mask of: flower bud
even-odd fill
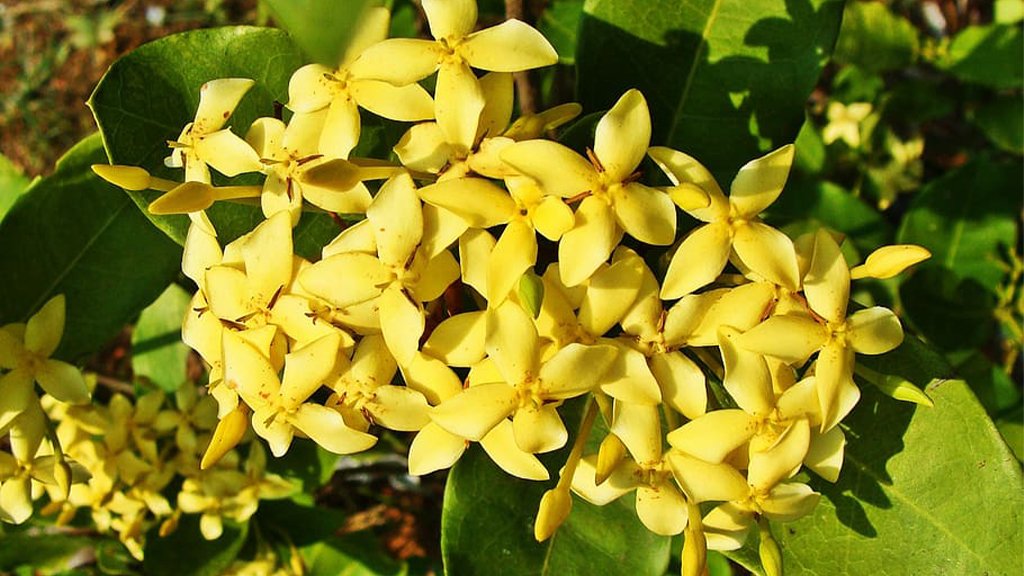
[[[201,461],[201,469],[205,470],[213,466],[226,454],[238,444],[248,428],[248,416],[244,408],[238,407],[219,421],[209,445]]]
[[[54,461],[53,470],[54,480],[60,492],[61,499],[66,501],[69,496],[72,482],[72,471],[71,467],[65,459],[60,458]]]
[[[782,576],[783,572],[781,549],[772,536],[767,522],[763,517],[759,524],[760,532],[759,555],[766,576]]]
[[[625,456],[625,446],[618,437],[614,434],[609,433],[600,444],[595,473],[595,484],[599,486],[604,483]]]
[[[108,182],[126,190],[135,191],[139,191],[148,189],[150,185],[151,177],[147,171],[141,168],[133,166],[117,165],[95,164],[91,166],[93,172]]]
[[[703,530],[702,519],[699,506],[692,501],[687,501],[688,522],[686,527],[681,560],[682,566],[682,576],[700,576],[706,573],[707,545]]]
[[[203,210],[210,207],[214,201],[213,186],[202,182],[190,181],[178,185],[149,204],[148,209],[150,213],[156,215],[183,214]]]
[[[518,289],[519,298],[525,310],[529,312],[535,320],[539,316],[544,294],[544,287],[540,278],[531,270],[529,270],[521,276]]]
[[[551,537],[568,517],[572,507],[572,498],[568,490],[556,486],[556,488],[548,490],[541,499],[535,524],[535,537],[538,542],[542,542]]]
[[[917,245],[908,244],[884,246],[876,250],[869,255],[864,263],[851,269],[850,274],[852,279],[858,279],[869,277],[880,279],[886,279],[897,275],[910,266],[921,262],[931,257],[931,253],[926,249]]]

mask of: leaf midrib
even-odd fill
[[[670,146],[677,128],[680,124],[682,114],[695,78],[697,69],[700,67],[701,59],[707,45],[710,32],[717,19],[722,0],[715,0],[708,14],[697,48],[694,52],[693,59],[678,102],[672,116],[665,143]]]

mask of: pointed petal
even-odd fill
[[[194,134],[207,134],[218,130],[225,124],[239,102],[249,89],[255,84],[254,80],[239,78],[224,78],[206,82],[200,89],[200,100],[192,129]]]
[[[306,403],[301,405],[290,418],[290,422],[315,442],[325,449],[336,454],[351,454],[364,451],[372,447],[376,443],[377,438],[369,434],[348,427],[339,412],[320,405]]]
[[[662,399],[657,380],[651,372],[645,356],[638,351],[617,341],[605,341],[614,342],[617,352],[609,369],[600,382],[601,391],[619,400],[644,405],[658,405]]]
[[[45,391],[59,401],[71,404],[84,404],[89,402],[90,395],[81,371],[76,367],[62,361],[50,359],[45,361],[35,375],[36,379]]]
[[[422,250],[427,257],[432,258],[438,255],[459,238],[468,229],[468,223],[460,217],[448,210],[425,204],[423,208],[424,229],[422,245]]]
[[[662,299],[673,299],[682,297],[714,281],[723,270],[728,259],[732,241],[728,225],[724,223],[713,223],[697,228],[685,238],[672,257],[665,276],[660,295]]]
[[[370,80],[356,80],[351,82],[350,87],[354,99],[360,106],[379,116],[393,120],[407,122],[414,122],[434,119],[434,102],[430,95],[422,86],[415,84],[399,87],[382,81]]]
[[[514,106],[514,96],[513,75],[506,73],[492,72],[480,78],[479,82],[485,98],[486,104],[481,115],[478,132],[478,137],[494,138],[500,136],[510,122]],[[512,144],[509,139],[498,139],[495,141],[503,141],[507,144]]]
[[[342,253],[322,260],[302,271],[299,276],[299,281],[304,289],[326,300],[333,305],[342,308],[370,300],[380,295],[382,285],[387,285],[391,280],[391,273],[375,256],[359,253]]]
[[[439,359],[449,366],[458,367],[468,367],[480,361],[485,355],[486,316],[484,311],[476,311],[455,315],[441,322],[433,331],[423,347],[423,352]]]
[[[410,388],[389,385],[380,387],[375,390],[375,399],[369,408],[375,422],[391,430],[404,431],[416,431],[421,429],[431,421],[428,414],[430,407],[422,394]]]
[[[7,430],[10,423],[27,409],[31,402],[38,402],[33,384],[33,377],[23,370],[14,370],[0,376],[0,390],[4,390],[0,397],[0,430]]]
[[[566,399],[586,393],[601,383],[603,378],[616,359],[617,353],[615,347],[603,345],[589,346],[573,343],[560,350],[540,367],[539,376],[545,397],[549,399]]]
[[[835,483],[838,479],[843,462],[845,442],[845,435],[840,427],[835,427],[823,434],[819,434],[816,430],[812,430],[809,448],[804,460],[804,465],[829,482]]]
[[[532,223],[539,233],[549,240],[557,241],[567,232],[572,229],[575,223],[575,217],[570,207],[557,197],[553,196],[547,196],[534,209],[532,216]]]
[[[558,60],[557,52],[538,30],[521,21],[512,19],[469,35],[459,47],[459,54],[475,68],[498,72],[516,72],[555,64]]]
[[[705,536],[707,540],[707,548],[713,550],[736,550],[743,546],[751,527],[755,524],[754,513],[749,510],[731,502],[727,502],[708,513],[703,520]]]
[[[899,320],[892,311],[886,308],[877,306],[855,312],[847,320],[847,335],[852,346],[856,352],[863,354],[882,354],[896,348],[902,343],[904,334]]]
[[[410,445],[408,461],[409,473],[415,476],[425,475],[435,471],[449,468],[459,459],[466,448],[468,442],[463,438],[450,433],[431,421],[415,437]]]
[[[419,194],[423,201],[451,211],[466,221],[470,226],[478,228],[487,228],[506,223],[510,220],[516,209],[515,203],[509,194],[488,180],[470,177],[446,180],[420,188]]]
[[[735,230],[732,247],[742,266],[751,270],[767,280],[793,291],[799,288],[799,271],[792,241],[783,233],[760,222],[749,222]]]
[[[718,331],[721,326],[731,326],[741,331],[747,331],[759,323],[774,300],[775,290],[773,285],[759,282],[745,284],[725,291],[720,297],[712,300],[700,322],[687,339],[687,344],[691,346],[713,346],[718,344]]]
[[[318,144],[319,152],[329,157],[336,158],[347,158],[352,149],[358,144],[361,131],[361,123],[357,104],[348,94],[335,97],[331,102],[324,121]]]
[[[740,335],[739,331],[729,326],[724,326],[719,329],[719,342],[725,371],[724,386],[739,407],[749,414],[761,417],[767,417],[775,407],[775,401],[770,372],[764,358],[759,354],[744,349],[737,345],[737,340]]]
[[[262,166],[256,153],[247,142],[229,130],[227,129],[200,136],[194,144],[195,153],[207,164],[226,176],[232,177],[242,173],[261,171]]]
[[[595,484],[596,468],[598,454],[591,454],[581,459],[572,478],[572,490],[583,499],[595,505],[602,506],[615,500],[636,488],[636,481],[634,477],[637,467],[633,462],[626,460],[614,469],[609,477],[599,485]]]
[[[364,50],[348,69],[354,78],[382,80],[397,86],[402,86],[414,83],[430,75],[436,70],[441,56],[440,46],[435,42],[427,40],[404,38],[391,38],[376,44]]]
[[[765,515],[770,519],[785,522],[796,520],[812,513],[820,499],[820,495],[804,484],[794,483],[787,483],[775,487],[767,498],[761,502],[761,507]]]
[[[301,196],[310,203],[326,211],[341,214],[364,214],[371,202],[371,197],[368,190],[364,184],[358,183],[348,189],[336,189],[323,186],[312,185],[304,182],[298,182],[301,186]]]
[[[411,295],[420,302],[430,302],[442,296],[446,289],[460,277],[460,265],[449,251],[442,251],[435,257],[429,260],[420,273],[420,277],[415,286],[410,287]]]
[[[470,440],[478,441],[513,412],[516,400],[516,392],[510,385],[502,383],[474,385],[459,394],[443,402],[432,410],[430,416],[433,421],[452,433]]]
[[[491,307],[499,305],[518,284],[523,274],[535,265],[537,256],[537,243],[534,231],[521,220],[514,220],[508,224],[496,244],[488,262],[487,271],[487,290],[485,294]]]
[[[643,277],[643,261],[638,258],[629,258],[614,262],[611,266],[603,267],[592,276],[583,299],[578,315],[580,325],[590,334],[600,336],[606,333],[620,321],[638,296]]]
[[[815,236],[814,250],[809,269],[803,281],[804,293],[811,308],[818,314],[830,322],[837,323],[842,322],[845,318],[849,297],[850,276],[848,266],[837,243],[825,229],[819,229]]]
[[[710,463],[720,463],[729,453],[746,443],[756,431],[756,420],[741,410],[735,409],[724,409],[710,412],[669,433],[666,439],[673,447]]]
[[[504,149],[501,153],[501,159],[523,174],[536,180],[546,194],[567,198],[589,191],[596,190],[600,185],[597,173],[592,165],[580,155],[563,145],[547,140],[530,140],[517,143]]]
[[[250,298],[249,285],[245,273],[233,267],[227,266],[212,266],[206,273],[205,288],[210,309],[213,314],[219,318],[231,321],[239,321],[254,311],[253,304]]]
[[[251,293],[261,306],[267,306],[271,299],[290,283],[293,265],[292,236],[291,217],[286,213],[278,213],[258,225],[246,238],[240,249],[245,262],[246,274]]]
[[[410,361],[413,355],[419,348],[419,341],[424,331],[425,319],[422,307],[398,284],[391,284],[381,295],[378,306],[382,333],[389,349],[399,364],[404,364]]]
[[[454,148],[456,155],[464,158],[474,146],[481,113],[485,104],[483,94],[476,77],[466,64],[444,62],[439,70],[435,92],[435,114],[438,124],[445,136],[446,141]]]
[[[912,265],[919,263],[931,257],[931,253],[926,249],[917,245],[905,244],[907,245],[896,245],[884,246],[871,253],[863,264],[851,269],[851,279],[857,279],[871,277],[879,279],[886,279],[896,276]]]
[[[472,287],[480,294],[486,297],[488,293],[488,271],[490,258],[496,244],[494,237],[485,230],[472,227],[459,237],[458,246],[459,260],[462,282]]]
[[[325,259],[336,254],[348,252],[359,252],[373,255],[377,254],[377,245],[373,229],[369,221],[365,219],[350,226],[343,231],[328,244],[323,247],[321,257]]]
[[[495,463],[506,472],[514,476],[528,480],[544,481],[549,479],[550,475],[542,463],[532,454],[522,450],[517,444],[513,428],[513,423],[507,420],[503,420],[488,433],[480,442],[481,446]]]
[[[680,352],[676,351],[665,354],[656,354],[649,359],[650,368],[660,387],[663,400],[668,406],[692,420],[701,416],[706,412],[707,404],[707,393],[704,374],[696,364]]]
[[[728,217],[730,209],[729,201],[722,192],[718,184],[708,170],[695,159],[683,153],[669,148],[656,146],[649,149],[648,154],[676,186],[687,184],[695,185],[706,193],[710,203],[704,208],[687,210],[692,215],[703,222],[721,221]]]
[[[318,145],[320,136],[325,127],[325,123],[328,117],[328,113],[324,111],[316,111],[317,112],[297,113],[293,114],[279,141],[283,148],[282,152],[289,153],[294,157],[301,158],[320,153]]]
[[[333,370],[340,346],[340,337],[333,333],[322,337],[286,355],[284,375],[280,390],[283,406],[289,409],[294,408],[306,400],[325,383],[329,373]]]
[[[664,536],[672,536],[682,532],[688,521],[686,503],[681,494],[670,484],[666,482],[659,485],[655,488],[648,486],[638,486],[636,496],[636,506],[637,514],[643,524],[654,533]]]
[[[407,365],[401,367],[403,377],[408,387],[421,393],[431,405],[436,405],[458,394],[462,389],[462,384],[458,376],[443,362],[434,358],[418,352]]]
[[[64,331],[66,312],[66,302],[63,294],[58,294],[47,301],[34,315],[30,317],[26,325],[24,339],[24,348],[45,358],[50,357],[60,343]]]
[[[333,74],[333,70],[318,64],[310,64],[301,67],[293,73],[290,79],[288,88],[289,96],[287,107],[295,112],[310,112],[322,109],[328,106],[333,96],[332,83],[327,77]]]
[[[843,343],[833,340],[822,348],[815,364],[815,379],[817,384],[820,412],[822,420],[821,427],[822,432],[828,431],[838,423],[859,397],[859,391],[852,379],[854,359],[853,350],[845,347]]]
[[[402,165],[412,170],[434,173],[440,172],[454,155],[454,150],[447,142],[444,134],[436,122],[427,122],[414,125],[409,128],[394,147],[394,151]]]
[[[737,344],[750,351],[776,358],[793,365],[803,365],[811,355],[825,344],[827,335],[823,326],[808,317],[792,315],[771,316],[746,332],[736,340]]]
[[[747,497],[749,490],[746,480],[732,465],[726,463],[712,464],[678,451],[671,451],[667,456],[676,479],[689,499],[696,503],[711,501],[740,501]]]
[[[788,144],[746,164],[740,170],[730,186],[730,202],[739,215],[749,218],[754,217],[770,205],[777,199],[785,185],[794,158],[795,148],[792,144]]]
[[[373,228],[377,246],[377,252],[382,263],[393,268],[404,267],[416,250],[422,238],[423,223],[421,205],[412,178],[406,173],[391,178],[385,182],[367,210],[367,217]]]
[[[544,453],[557,450],[566,444],[568,437],[568,433],[554,405],[545,405],[537,408],[531,405],[518,409],[515,413],[512,420],[514,434],[516,445],[522,450],[531,454]]]
[[[615,247],[621,239],[623,233],[616,221],[611,207],[601,199],[592,196],[584,199],[575,213],[576,222],[574,228],[562,236],[559,245],[559,259],[561,279],[566,286],[575,286],[587,280],[598,268],[603,263],[607,261]]]
[[[12,478],[0,484],[0,519],[16,524],[20,524],[32,517],[33,509],[31,495],[31,479],[26,475]]]
[[[488,311],[485,344],[488,355],[494,360],[507,382],[513,385],[526,381],[530,376],[535,376],[539,354],[537,331],[530,316],[517,304],[511,301],[507,301],[501,305]]]
[[[800,419],[792,423],[788,429],[769,451],[761,452],[754,452],[750,454],[750,461],[747,476],[749,484],[755,489],[761,491],[769,490],[783,480],[791,476],[800,466],[808,451],[810,439],[810,427],[808,421]]]
[[[280,385],[277,374],[270,362],[258,349],[234,332],[224,331],[223,336],[224,372],[224,381],[228,388],[235,390],[253,410],[260,410],[267,405],[268,399],[278,395]]]
[[[651,124],[650,115],[646,101],[641,93],[635,89],[630,89],[621,96],[616,103],[599,121],[594,135],[594,151],[611,182],[621,182],[631,175],[644,157],[650,144],[651,132]]]
[[[660,461],[662,457],[662,435],[658,405],[643,405],[619,401],[615,401],[613,416],[610,432],[620,439],[636,462],[647,465],[651,465]]]
[[[613,189],[614,209],[617,221],[624,230],[633,237],[647,244],[665,246],[671,244],[674,240],[676,224],[676,209],[670,197],[665,192],[635,182]]]
[[[477,6],[475,0],[423,0],[422,5],[423,9],[426,14],[432,36],[437,39],[460,39],[470,34],[475,26],[477,19]]]

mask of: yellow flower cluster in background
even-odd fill
[[[851,279],[889,277],[930,256],[919,246],[884,246],[851,270],[840,249],[842,238],[824,229],[792,239],[759,218],[783,191],[795,151],[786,145],[741,167],[727,194],[697,160],[679,151],[651,145],[651,118],[643,94],[629,89],[597,123],[592,146],[583,155],[547,137],[581,112],[574,103],[514,119],[513,73],[556,63],[556,53],[540,33],[515,19],[476,32],[476,1],[422,0],[434,40],[386,39],[388,11],[372,8],[336,69],[311,64],[294,72],[289,88],[290,119],[259,118],[242,138],[224,126],[253,80],[219,79],[203,85],[197,114],[171,145],[167,166],[185,169],[182,183],[155,178],[136,166],[95,166],[96,173],[126,189],[165,191],[149,211],[192,217],[181,268],[198,286],[182,328],[183,338],[209,365],[208,396],[184,387],[169,410],[162,396],[113,397],[107,407],[62,405],[87,401],[86,388],[47,356],[57,346],[50,304],[25,327],[0,329],[1,387],[19,390],[0,399],[0,429],[11,429],[12,463],[0,459],[0,508],[7,520],[22,521],[31,513],[30,481],[42,482],[63,514],[89,507],[98,525],[117,531],[137,556],[145,523],[162,520],[169,530],[181,513],[201,513],[203,536],[217,538],[222,518],[247,519],[261,498],[285,496],[288,486],[265,472],[263,449],[253,442],[244,463],[234,449],[252,431],[279,457],[298,435],[340,455],[369,450],[383,429],[415,433],[408,457],[410,474],[420,475],[451,467],[474,441],[507,473],[530,481],[550,479],[537,455],[564,448],[571,437],[559,410],[568,399],[586,397],[584,417],[557,483],[541,500],[534,532],[540,541],[551,536],[570,513],[572,493],[599,506],[634,491],[639,520],[657,535],[685,534],[683,573],[701,574],[706,549],[738,549],[754,526],[762,530],[762,560],[773,563],[766,520],[788,521],[810,514],[820,495],[792,477],[805,468],[831,482],[839,477],[845,440],[839,424],[858,401],[856,354],[880,354],[898,347],[904,335],[896,315],[881,306],[848,312]],[[342,231],[313,263],[294,254],[292,231],[304,209],[366,216]],[[360,109],[397,121],[414,122],[394,148],[395,161],[348,157],[360,139]],[[265,217],[251,232],[223,246],[204,210],[215,202],[258,197]],[[64,452],[92,474],[63,497],[71,481],[48,481]],[[44,444],[33,378],[56,400],[45,403],[56,430]],[[210,169],[227,176],[262,172],[263,186],[213,186]],[[597,453],[585,454],[586,439],[600,417],[610,430]],[[648,157],[671,184],[654,186],[638,169]],[[187,478],[174,505],[161,495],[174,473]],[[445,302],[467,289],[476,305],[468,312]],[[708,393],[708,378],[721,383],[729,398],[717,403]],[[662,275],[648,265],[663,253],[669,265]],[[418,82],[437,72],[433,97]],[[698,226],[681,235],[676,221],[684,218]]]

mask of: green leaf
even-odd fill
[[[942,266],[950,270],[962,279],[971,279],[993,293],[1003,280],[1007,269],[1000,256],[1002,251],[1014,245],[1021,203],[1020,194],[1013,192],[1019,189],[1024,173],[1020,162],[999,162],[981,156],[925,186],[915,197],[903,221],[897,237],[899,243],[915,243],[927,248],[934,254],[928,265]]]
[[[919,49],[917,31],[910,22],[901,16],[892,12],[884,3],[852,1],[847,3],[839,36],[835,49],[834,57],[837,62],[855,65],[872,72],[880,72],[903,67],[912,63]]]
[[[193,120],[199,101],[199,88],[207,81],[219,78],[237,77],[254,79],[257,83],[244,97],[229,121],[234,132],[242,136],[255,118],[273,114],[275,102],[287,102],[287,86],[291,75],[303,62],[301,53],[284,31],[266,28],[244,27],[225,27],[175,34],[144,45],[116,61],[100,81],[89,101],[104,141],[111,163],[141,166],[158,176],[174,180],[182,179],[182,171],[165,168],[162,161],[169,153],[166,142],[177,138],[183,126]],[[207,210],[223,244],[253,229],[264,218],[259,206],[220,202]],[[295,232],[297,253],[306,257],[317,256],[322,245],[336,233],[329,218],[322,214],[306,213]],[[153,216],[145,208],[158,194],[151,192],[128,192],[149,219],[179,244],[183,244],[189,221],[186,216]],[[257,184],[262,180],[253,174],[233,179],[233,183]],[[227,181],[215,175],[215,181]]]
[[[891,240],[894,231],[878,212],[839,185],[825,181],[796,178],[789,182],[777,201],[770,207],[769,220],[773,222],[796,222],[786,229],[795,235],[800,232],[813,230],[823,226],[847,234],[859,252],[866,254]]]
[[[35,571],[56,571],[69,567],[72,558],[93,544],[94,540],[80,536],[71,536],[63,534],[38,534],[7,527],[4,534],[0,535],[0,570],[12,571],[20,567],[29,567]]]
[[[279,458],[268,459],[267,472],[278,474],[297,483],[302,492],[295,497],[303,501],[312,501],[311,496],[319,487],[323,486],[332,475],[339,456],[329,452],[311,441],[303,439],[297,439],[290,447],[287,453]]]
[[[901,284],[899,288],[900,299],[905,309],[907,319],[934,344],[946,350],[967,350],[985,345],[991,338],[995,328],[994,310],[996,305],[995,297],[976,281],[970,278],[961,278],[949,269],[938,266],[923,266]]]
[[[191,297],[189,293],[173,283],[160,296],[157,300],[142,312],[132,334],[132,369],[136,377],[145,377],[162,389],[167,392],[174,392],[186,379],[186,366],[189,348],[181,342],[181,328]]]
[[[7,157],[0,154],[0,221],[4,217],[16,200],[23,194],[30,184],[30,180],[21,173],[18,169]]]
[[[1014,24],[1024,19],[1024,0],[995,0],[994,5],[994,22],[1002,24]]]
[[[277,22],[291,34],[297,44],[316,62],[331,67],[338,65],[350,40],[356,29],[356,25],[365,8],[371,3],[367,0],[347,0],[341,3],[334,0],[263,0]]]
[[[534,575],[539,576],[585,575],[603,573],[612,565],[620,574],[662,576],[668,564],[671,538],[655,535],[642,525],[636,515],[631,494],[602,507],[595,506],[574,496],[571,515],[552,537],[540,544],[534,539],[534,524],[537,507],[545,490],[554,486],[576,435],[571,433],[567,446],[559,451],[541,457],[553,478],[548,482],[534,482],[512,477],[497,467],[479,446],[473,445],[452,468],[447,479],[442,516],[441,549],[446,574]],[[580,420],[579,400],[567,405],[561,414],[570,428]],[[599,418],[587,442],[589,451],[595,451],[606,430]]]
[[[937,63],[962,81],[980,84],[999,89],[1010,88],[1021,88],[1024,84],[1024,60],[1020,56],[1024,51],[1024,33],[1018,25],[994,25],[970,26],[959,32],[953,40],[945,57]]]
[[[5,279],[0,290],[0,323],[24,322],[54,295],[64,293],[67,299],[67,322],[58,357],[74,359],[97,350],[157,296],[175,277],[180,266],[181,249],[151,226],[122,191],[102,181],[91,172],[90,165],[104,160],[100,138],[94,134],[77,144],[59,161],[53,174],[35,182],[0,224],[0,277]]]
[[[577,51],[578,95],[587,112],[608,108],[629,88],[639,88],[647,98],[654,126],[652,143],[670,146],[690,154],[707,166],[725,185],[743,164],[770,150],[794,140],[804,120],[804,106],[832,50],[842,18],[842,0],[793,0],[786,2],[750,2],[746,0],[656,0],[640,2],[585,1]]]
[[[964,360],[956,366],[957,374],[967,381],[969,385],[989,414],[994,417],[998,414],[1019,405],[1021,401],[1021,392],[1019,384],[1002,368],[994,364],[980,351],[974,351]]]
[[[824,170],[826,161],[826,152],[824,142],[820,133],[808,116],[798,134],[794,143],[795,147],[794,168],[806,174],[819,174]]]
[[[119,542],[113,539],[100,541],[95,548],[97,564],[102,574],[122,576],[132,576],[138,574],[136,569],[137,563],[125,546]]]
[[[583,0],[555,0],[548,4],[538,20],[537,27],[553,46],[558,54],[560,63],[570,65],[575,64],[578,32],[578,28],[584,4]]]
[[[372,532],[363,531],[329,538],[303,549],[302,553],[308,568],[307,575],[312,576],[397,576],[407,574],[407,567],[388,556]]]
[[[1020,466],[964,382],[949,380],[936,382],[926,390],[935,402],[935,408],[917,408],[882,396],[870,387],[863,388],[864,397],[844,424],[847,430],[846,458],[839,481],[834,486],[814,477],[811,485],[824,496],[813,514],[799,521],[776,525],[774,532],[783,549],[786,574],[871,574],[880,576],[914,574],[1020,574],[1024,567],[1019,552],[1024,544],[1024,533],[1020,530],[1024,508]]]
[[[1024,154],[1024,102],[1019,95],[1001,97],[975,111],[972,120],[991,141],[1001,149],[1018,154]]]
[[[166,537],[159,537],[156,527],[147,534],[143,567],[143,572],[150,576],[177,576],[185,573],[194,576],[217,576],[223,573],[238,555],[246,540],[249,527],[248,523],[239,524],[229,521],[224,521],[223,534],[218,540],[206,541],[199,531],[199,515],[183,515],[176,530]]]

